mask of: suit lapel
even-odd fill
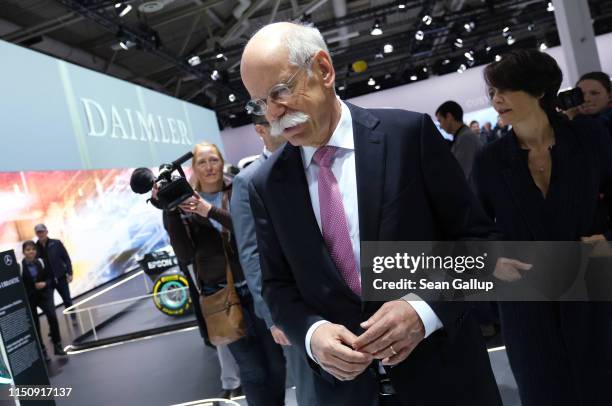
[[[380,121],[366,110],[347,103],[352,115],[355,153],[356,178],[358,201],[360,241],[377,241],[379,236],[380,212],[382,202],[385,171],[385,134],[374,129]]]

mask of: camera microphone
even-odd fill
[[[130,187],[134,193],[143,194],[148,193],[152,188],[156,178],[151,170],[147,168],[138,168],[133,171],[130,180]]]

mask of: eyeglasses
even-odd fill
[[[309,68],[313,56],[309,56],[305,61],[293,74],[285,83],[279,83],[271,87],[266,98],[253,99],[247,102],[245,108],[248,114],[251,114],[261,116],[265,115],[267,108],[267,100],[269,99],[276,103],[287,102],[293,94],[293,82],[301,70]]]

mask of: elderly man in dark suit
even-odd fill
[[[360,241],[427,241],[493,237],[492,225],[473,196],[463,174],[430,118],[422,114],[390,109],[368,110],[340,101],[335,94],[335,71],[324,40],[317,29],[285,22],[265,26],[249,40],[241,60],[241,78],[252,99],[246,107],[253,114],[264,115],[270,123],[272,135],[284,137],[289,143],[260,167],[250,183],[250,197],[255,219],[263,278],[263,295],[277,324],[315,369],[315,395],[321,405],[497,405],[501,402],[481,335],[467,304],[419,301],[408,298],[383,303],[361,300]]]

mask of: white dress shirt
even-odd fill
[[[342,198],[344,208],[347,219],[348,228],[357,267],[360,269],[360,242],[358,202],[354,144],[352,121],[350,110],[344,102],[340,101],[341,105],[341,116],[339,122],[330,139],[326,145],[338,147],[331,169],[337,181]],[[320,208],[318,192],[318,181],[319,167],[312,158],[317,149],[316,147],[301,147],[301,153],[312,205],[318,226],[322,231]],[[442,327],[442,323],[430,306],[412,293],[403,298],[412,306],[422,320],[425,330],[425,338],[433,332]],[[329,321],[322,320],[313,324],[307,332],[305,339],[306,352],[317,363],[311,352],[310,342],[312,335],[318,326]]]

